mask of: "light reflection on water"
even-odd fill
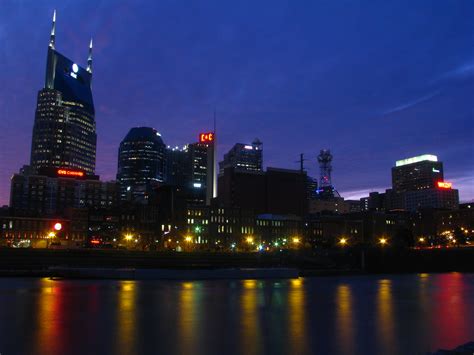
[[[312,278],[288,280],[196,281],[122,281],[23,279],[0,279],[0,354],[76,354],[99,353],[136,354],[141,353],[186,354],[388,354],[426,353],[441,348],[451,348],[474,339],[474,275],[468,274],[437,274]]]

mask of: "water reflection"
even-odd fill
[[[20,354],[117,353],[121,354],[148,353],[173,354],[236,354],[279,353],[300,354],[317,352],[323,354],[422,354],[442,348],[452,348],[472,340],[474,312],[474,274],[443,274],[393,275],[382,279],[378,276],[297,279],[293,280],[268,280],[176,282],[167,281],[147,282],[125,281],[25,279],[0,279],[0,324],[0,352],[7,354]]]
[[[385,354],[398,354],[397,345],[397,337],[395,333],[396,329],[395,330],[394,308],[392,290],[392,281],[388,279],[378,280],[378,286],[376,298],[376,326],[377,338],[379,345],[379,349],[384,349]]]
[[[37,337],[34,342],[39,353],[59,353],[62,346],[61,345],[63,338],[58,322],[61,315],[61,299],[63,295],[61,284],[47,278],[41,278],[39,282],[40,291],[37,302],[37,315],[36,319],[37,323]]]
[[[288,300],[288,325],[287,323],[289,345],[291,354],[303,354],[308,351],[307,342],[305,311],[305,296],[302,279],[293,279],[289,281]]]
[[[338,344],[339,346],[339,352],[342,354],[351,354],[355,353],[355,345],[354,322],[353,306],[352,291],[349,285],[345,284],[339,284],[336,289],[336,333],[339,340]]]
[[[240,299],[241,311],[240,317],[241,321],[240,327],[241,329],[241,346],[245,353],[250,355],[261,353],[261,343],[259,340],[261,335],[259,321],[257,311],[258,311],[257,304],[257,280],[243,280],[242,283],[243,287]]]
[[[180,349],[179,353],[184,354],[190,354],[195,353],[198,348],[198,326],[206,326],[200,324],[199,314],[200,314],[198,295],[200,283],[196,282],[181,282],[179,289],[178,316],[178,330],[179,334],[178,339],[178,345]]]
[[[437,279],[435,297],[434,301],[437,307],[436,316],[433,326],[433,331],[438,340],[447,348],[453,347],[469,340],[473,341],[473,336],[468,331],[469,325],[473,318],[466,317],[466,312],[469,308],[468,299],[466,296],[466,282],[463,274],[459,273],[441,274]],[[469,301],[472,303],[472,297]]]
[[[123,354],[130,354],[136,352],[137,330],[137,308],[136,310],[137,302],[137,288],[136,281],[118,281],[118,291],[117,295],[118,301],[118,305],[116,308],[117,324],[116,349],[116,353]]]

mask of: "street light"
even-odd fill
[[[130,241],[133,239],[133,235],[129,234],[128,234],[126,235],[125,236],[125,240]]]
[[[419,240],[420,243],[422,243],[426,240],[425,239],[424,237],[420,237]]]
[[[339,240],[339,244],[342,246],[345,246],[347,243],[347,239],[343,237]]]
[[[253,237],[250,237],[250,236],[246,238],[247,243],[252,244],[253,244]]]
[[[380,246],[381,245],[383,246],[387,244],[387,239],[383,237],[379,239]]]
[[[294,237],[292,240],[294,244],[296,244],[300,243],[300,239],[298,237]]]
[[[185,239],[185,241],[189,243],[190,242],[192,242],[192,237],[190,236],[186,236]]]

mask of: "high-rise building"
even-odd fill
[[[395,165],[392,169],[392,189],[386,190],[386,208],[389,210],[400,209],[412,211],[425,208],[452,209],[458,208],[459,200],[458,190],[452,188],[452,184],[444,180],[443,163],[438,160],[437,156],[428,154],[418,156],[396,161]]]
[[[159,133],[155,129],[148,127],[135,127],[130,130],[120,144],[118,155],[118,164],[117,179],[120,184],[121,195],[121,199],[136,202],[145,203],[154,184],[164,182],[165,166],[165,153],[166,147]]]
[[[92,72],[92,39],[89,46],[89,56],[87,62],[87,68],[84,68],[55,50],[56,12],[54,12],[50,41],[47,53],[47,60],[45,86],[38,93],[37,104],[32,138],[31,155],[30,165],[36,170],[46,167],[77,169],[82,170],[88,174],[93,174],[95,170],[96,146],[96,135],[95,112],[91,88]]]
[[[396,161],[396,166],[392,168],[392,187],[395,192],[401,192],[436,188],[439,181],[444,181],[443,163],[438,160],[437,156],[426,154],[420,156]]]
[[[232,167],[239,171],[255,171],[259,172],[262,171],[262,166],[263,144],[257,137],[251,144],[247,144],[237,143],[224,155],[224,159],[219,164],[219,171],[221,175],[223,173],[225,168]]]

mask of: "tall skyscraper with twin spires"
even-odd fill
[[[91,88],[92,74],[92,38],[89,45],[89,54],[86,68],[84,68],[58,52],[55,47],[56,29],[56,11],[54,11],[50,40],[47,53],[46,75],[44,88],[40,90],[38,94],[36,111],[32,138],[31,157],[30,164],[35,171],[45,168],[65,168],[81,170],[88,174],[93,174],[95,170],[96,148],[96,135],[95,112]]]

